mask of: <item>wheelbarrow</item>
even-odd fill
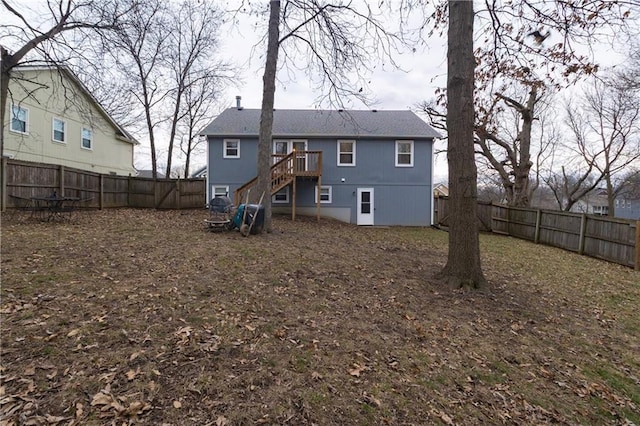
[[[264,206],[261,204],[264,196],[264,192],[257,204],[251,204],[247,203],[239,205],[232,221],[232,228],[238,228],[241,234],[246,237],[250,234],[254,235],[259,234],[263,231],[265,211]]]

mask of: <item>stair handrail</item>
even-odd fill
[[[295,158],[295,151],[293,151],[272,165],[270,169],[272,182],[271,189],[271,195],[278,191],[284,186],[282,182],[273,186],[273,181],[284,176],[289,176],[285,180],[287,183],[295,177],[296,170],[295,169],[295,161],[292,160]],[[248,189],[257,184],[258,177],[256,176],[235,190],[234,195],[234,202],[237,207],[241,201],[241,195]],[[283,172],[275,175],[272,173],[281,169],[283,165],[289,163],[288,166],[283,168]]]

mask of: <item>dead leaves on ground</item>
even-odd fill
[[[150,404],[146,402],[125,396],[114,396],[111,392],[110,386],[108,384],[106,387],[94,395],[90,405],[97,407],[101,410],[99,416],[102,419],[114,417],[122,417],[134,419],[148,411],[152,408]]]

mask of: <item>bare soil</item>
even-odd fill
[[[491,288],[484,292],[449,291],[433,277],[446,264],[447,233],[429,228],[368,228],[311,218],[274,217],[274,233],[243,238],[238,231],[208,232],[204,225],[207,211],[121,210],[77,212],[70,222],[44,223],[9,213],[2,216],[0,425],[201,425],[492,424],[640,424],[640,272],[555,249],[495,235],[481,235],[483,267]]]

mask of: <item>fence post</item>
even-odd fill
[[[182,199],[181,192],[181,182],[179,177],[178,176],[176,183],[176,200],[177,208],[180,209],[181,209],[181,197]]]
[[[101,211],[104,207],[104,175],[100,173],[99,180],[99,208]]]
[[[640,220],[637,220],[636,223],[636,271],[640,271]]]
[[[537,209],[536,215],[535,232],[534,239],[534,243],[538,244],[539,242],[540,231],[541,219],[541,209]]]
[[[60,196],[65,196],[65,192],[64,194],[65,188],[64,184],[65,174],[65,166],[61,165],[59,167],[59,192]]]
[[[6,211],[7,201],[7,180],[8,172],[7,174],[8,158],[3,156],[1,159],[1,166],[2,170],[0,172],[1,185],[0,190],[0,211]]]
[[[579,238],[579,242],[578,253],[582,255],[584,252],[586,233],[586,229],[587,215],[583,213],[581,216],[580,234]]]

